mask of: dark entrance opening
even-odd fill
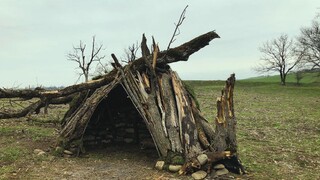
[[[110,91],[106,98],[102,100],[96,109],[88,124],[84,134],[83,140],[83,144],[86,151],[90,151],[103,148],[103,149],[118,148],[130,149],[135,150],[139,150],[148,149],[148,151],[152,150],[157,155],[156,149],[149,131],[146,125],[122,86],[118,85]]]

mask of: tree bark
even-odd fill
[[[236,126],[237,122],[234,113],[234,111],[233,94],[235,82],[235,76],[233,73],[228,79],[224,88],[222,91],[222,94],[220,98],[218,98],[217,103],[217,115],[215,121],[216,129],[213,143],[213,147],[214,151],[223,151],[227,150],[233,152],[231,153],[236,153],[237,151],[236,130]]]

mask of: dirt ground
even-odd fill
[[[125,147],[117,146],[119,147],[102,148],[95,150],[90,150],[87,155],[76,158],[55,158],[51,161],[44,161],[30,171],[28,175],[30,179],[106,179],[185,179],[188,177],[179,177],[175,174],[170,173],[153,169],[154,164],[157,159],[157,154],[153,151],[142,151],[136,147]]]
[[[37,124],[20,119],[22,120],[0,120],[0,179],[90,179],[164,179],[193,179],[190,177],[182,176],[164,171],[159,171],[153,168],[158,157],[157,152],[153,149],[146,149],[142,150],[140,147],[132,145],[115,145],[111,147],[87,148],[87,153],[79,157],[74,158],[58,157],[53,155],[54,143],[55,145],[58,129],[58,125],[46,124]],[[46,152],[44,155],[38,155],[34,153],[34,149],[40,149]]]
[[[153,168],[158,159],[158,155],[156,149],[141,149],[139,145],[120,144],[104,147],[86,147],[87,152],[79,157],[62,157],[54,155],[55,146],[59,125],[50,123],[37,123],[20,119],[13,119],[9,120],[0,120],[0,179],[60,179],[58,180],[81,179],[130,179],[135,180],[140,179],[167,180],[194,179],[190,176],[180,176],[176,173],[172,173],[165,171],[160,171]],[[40,155],[35,153],[35,149],[43,150],[46,154]],[[209,176],[205,179],[211,179]],[[222,178],[226,180],[231,178]]]

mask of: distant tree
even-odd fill
[[[311,69],[318,68],[320,68],[320,16],[317,16],[312,22],[312,26],[308,27],[301,28],[301,33],[299,37],[297,38],[298,42],[297,45],[299,49],[299,50],[306,51],[304,55],[304,60],[306,64],[311,66]]]
[[[91,79],[96,79],[98,77],[100,77],[109,72],[110,72],[111,68],[111,65],[109,61],[108,61],[104,63],[100,61],[99,61],[97,65],[96,66],[95,71],[92,76],[94,77],[96,77]]]
[[[303,52],[297,52],[295,49],[294,45],[293,40],[288,38],[289,37],[285,34],[273,40],[265,42],[259,49],[260,51],[263,55],[260,60],[264,61],[258,65],[258,66],[254,68],[255,71],[259,73],[275,72],[279,72],[280,76],[281,83],[282,85],[286,85],[286,79],[287,75],[290,71],[294,69],[295,66],[300,62],[302,58]]]
[[[296,81],[296,84],[299,85],[300,85],[300,81],[304,78],[304,74],[309,70],[303,68],[305,68],[305,62],[301,62],[303,63],[298,63],[295,68],[294,77]]]
[[[91,66],[92,66],[94,62],[97,63],[101,63],[101,60],[106,57],[104,55],[100,56],[103,46],[102,44],[98,45],[96,44],[95,40],[95,36],[93,36],[92,41],[92,48],[89,55],[86,58],[85,52],[86,48],[86,44],[84,44],[81,40],[79,46],[73,47],[73,52],[68,54],[67,57],[68,60],[76,62],[78,65],[78,69],[80,69],[79,78],[82,76],[84,76],[85,80],[85,82],[88,82],[90,73]]]
[[[135,60],[137,58],[136,54],[137,56],[137,51],[139,50],[140,46],[138,42],[134,43],[126,49],[125,50],[125,55],[124,60],[122,60],[123,62],[128,63],[129,63]]]
[[[303,72],[301,71],[297,71],[293,74],[295,74],[296,84],[299,85],[300,85],[300,81],[302,80],[303,76]]]

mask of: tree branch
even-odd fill
[[[188,5],[187,5],[182,12],[177,23],[175,25],[175,29],[171,38],[167,47],[167,51],[168,50],[170,49],[170,45],[177,39],[174,38],[180,34],[179,26],[183,23],[183,22],[185,18],[186,10],[188,7]]]

